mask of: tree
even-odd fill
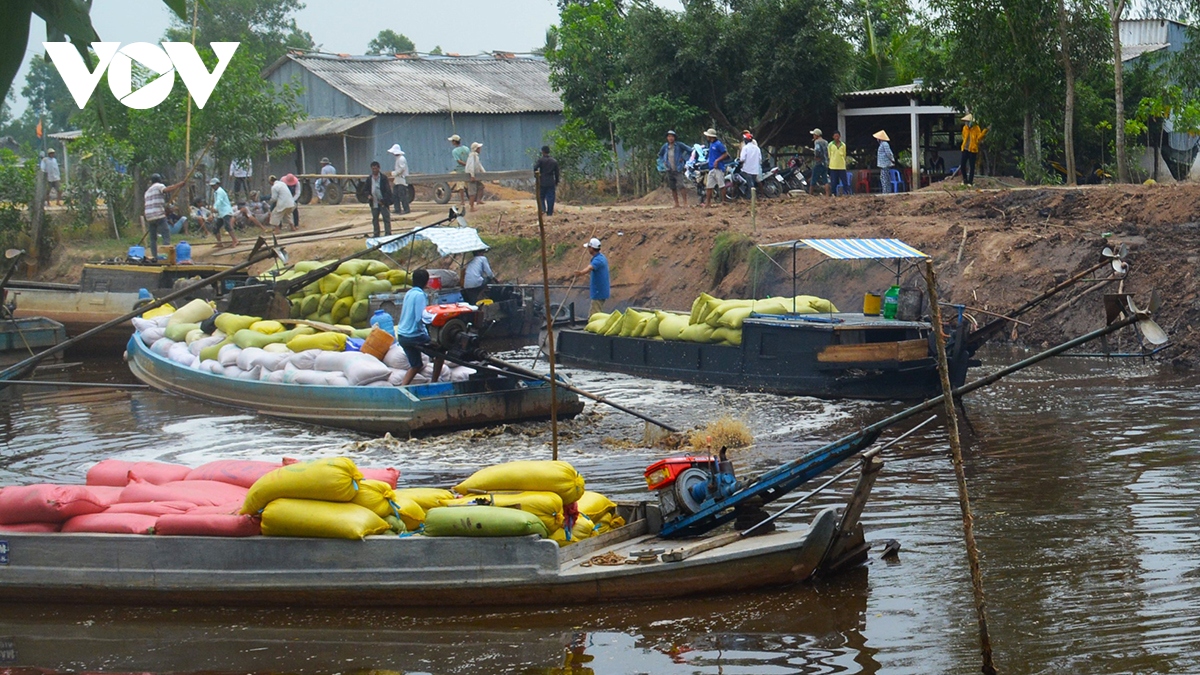
[[[378,35],[369,42],[367,48],[366,54],[397,54],[413,52],[417,49],[411,39],[390,29],[385,29],[380,31]]]
[[[1064,73],[1065,95],[1063,137],[1064,163],[1066,170],[1066,184],[1072,185],[1076,184],[1075,124],[1076,83],[1080,73],[1101,62],[1104,58],[1097,46],[1103,44],[1105,33],[1104,22],[1101,9],[1091,0],[1056,0],[1056,26],[1059,39],[1058,56]]]
[[[58,72],[51,63],[42,58],[35,57],[31,62],[26,78],[26,83],[21,92],[27,101],[27,108],[23,115],[26,125],[32,128],[40,118],[44,121],[44,131],[48,133],[68,130],[70,126],[70,119],[78,110],[70,93]],[[20,139],[33,143],[34,139]]]
[[[436,45],[429,53],[431,55],[442,55],[443,51],[440,45]]]
[[[1126,0],[1106,0],[1110,26],[1113,55],[1115,118],[1115,149],[1119,182],[1129,182],[1130,176],[1126,147],[1125,130],[1124,86],[1123,77],[1123,61],[1120,34],[1120,21],[1126,6]]]
[[[316,46],[311,35],[298,27],[293,15],[305,7],[304,3],[291,0],[200,0],[197,18],[196,45],[204,45],[218,41],[240,41],[239,53],[257,54],[267,66],[280,58],[290,49],[310,50]],[[172,26],[166,31],[166,40],[191,42],[192,13],[196,0],[189,0],[186,13],[173,18]]]
[[[564,114],[576,117],[597,137],[603,139],[610,136],[608,125],[612,96],[627,80],[628,74],[624,61],[625,49],[624,36],[625,22],[612,0],[598,0],[585,4],[570,3],[562,9],[559,27],[552,27],[548,33],[545,57],[550,65],[550,82],[564,102]]]

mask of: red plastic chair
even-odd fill
[[[870,193],[871,191],[870,171],[866,170],[859,170],[857,174],[854,190],[857,193]]]

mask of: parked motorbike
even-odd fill
[[[808,191],[808,182],[803,172],[803,165],[798,156],[794,156],[789,161],[786,167],[779,174],[783,188],[782,192],[788,192],[792,190]]]

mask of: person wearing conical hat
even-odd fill
[[[961,118],[963,122],[961,152],[962,150],[961,172],[964,185],[973,185],[976,165],[976,160],[980,143],[988,133],[989,129],[981,129],[975,122],[974,116],[969,113]]]
[[[890,171],[895,167],[895,157],[889,143],[890,139],[885,130],[881,130],[872,135],[880,142],[877,151],[877,165],[880,171],[881,189],[882,194],[891,192],[891,182]]]

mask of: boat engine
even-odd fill
[[[465,302],[447,304],[431,305],[425,309],[432,346],[470,360],[481,360],[486,357],[480,346],[480,334],[476,323],[478,319],[478,308]]]
[[[645,476],[649,490],[657,493],[664,522],[699,512],[706,502],[722,500],[734,494],[742,487],[735,475],[732,462],[727,459],[726,451],[723,447],[719,456],[685,456],[669,458],[656,462],[646,469]]]

